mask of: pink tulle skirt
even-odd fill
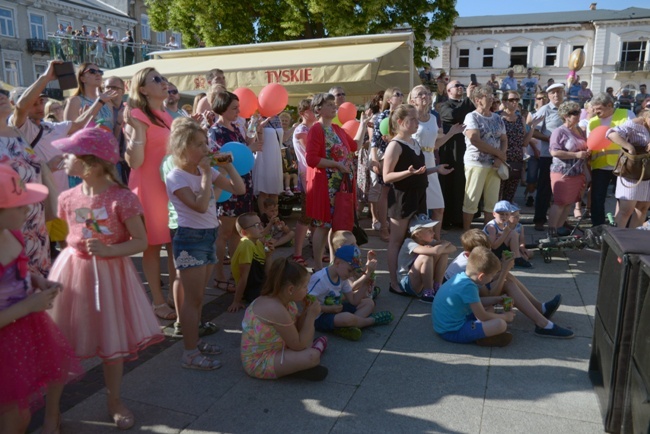
[[[64,288],[61,294],[56,298],[54,306],[50,313],[54,321],[68,339],[79,357],[86,358],[97,356],[105,360],[122,358],[129,360],[137,358],[137,352],[164,339],[160,327],[133,263],[129,257],[97,258],[100,310],[96,310],[95,283],[92,258],[82,257],[80,253],[69,247],[60,254],[52,268],[48,278],[61,283]]]
[[[38,312],[27,315],[0,329],[0,344],[2,351],[0,358],[0,414],[17,404],[20,409],[30,408],[33,410],[41,404],[43,395],[48,385],[52,383],[65,383],[81,375],[83,370],[71,346],[49,316],[44,312]]]

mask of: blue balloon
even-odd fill
[[[222,191],[221,195],[217,198],[216,202],[219,203],[229,200],[232,195],[232,193],[226,190],[222,190]]]
[[[250,172],[254,165],[255,159],[251,150],[244,144],[237,142],[230,142],[223,145],[219,151],[222,152],[231,152],[233,156],[233,165],[240,176],[242,176]]]

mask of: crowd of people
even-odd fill
[[[0,254],[0,336],[10,361],[0,366],[0,427],[9,432],[25,431],[31,407],[46,392],[43,432],[59,432],[59,400],[65,383],[82,372],[78,359],[98,357],[103,361],[109,414],[118,428],[127,430],[136,420],[119,396],[124,362],[135,358],[141,350],[162,340],[159,319],[173,325],[174,336],[183,339],[182,368],[208,371],[220,368],[221,347],[202,338],[218,331],[216,324],[202,321],[203,288],[210,285],[234,294],[228,312],[243,310],[241,360],[244,371],[254,378],[274,379],[290,375],[316,382],[329,374],[320,361],[329,343],[326,335],[315,338],[316,331],[358,341],[366,328],[392,323],[391,311],[375,311],[377,256],[371,249],[363,258],[359,246],[358,211],[368,204],[372,227],[387,246],[388,293],[432,303],[433,329],[446,341],[492,346],[505,346],[513,339],[506,326],[514,319],[513,305],[533,322],[535,336],[570,339],[574,333],[550,320],[561,303],[561,295],[542,303],[509,270],[533,267],[514,194],[524,180],[526,205],[535,207],[534,227],[556,238],[566,227],[567,216],[587,200],[594,225],[604,224],[607,189],[621,148],[633,154],[646,152],[650,142],[650,110],[641,110],[637,117],[603,92],[585,102],[566,100],[565,85],[553,82],[543,91],[534,79],[521,85],[509,75],[501,85],[501,99],[495,98],[495,77],[486,86],[439,77],[436,96],[427,85],[418,85],[405,94],[396,86],[377,93],[360,113],[360,125],[353,137],[340,125],[337,112],[347,99],[340,85],[298,102],[298,120],[288,111],[268,117],[241,118],[239,97],[228,89],[223,71],[214,68],[206,77],[210,88],[191,105],[179,107],[179,90],[154,68],[143,68],[132,77],[127,100],[123,79],[105,76],[98,63],[82,63],[77,70],[78,89],[63,103],[48,100],[43,91],[55,79],[54,60],[30,88],[0,92],[0,238],[6,247]],[[622,227],[642,227],[650,202],[650,182],[616,178],[616,223]],[[279,218],[278,201],[300,195],[301,211],[294,229]],[[591,153],[586,146],[588,135],[602,124],[607,127],[608,148]],[[236,145],[255,158],[250,168],[243,169],[227,150]],[[142,268],[152,296],[149,300],[130,256],[142,252]],[[162,249],[167,251],[170,288],[165,295],[160,270]],[[444,238],[445,229],[462,228],[462,252]],[[293,244],[293,254],[285,258],[275,254],[276,247]],[[309,260],[302,255],[308,238],[313,249]],[[470,227],[477,217],[483,216],[483,230]]]

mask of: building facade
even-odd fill
[[[479,83],[486,83],[493,73],[500,79],[506,76],[507,69],[514,68],[517,78],[523,78],[528,67],[532,68],[541,83],[545,84],[550,77],[557,82],[565,82],[569,71],[567,65],[571,52],[577,48],[582,48],[586,54],[585,64],[578,74],[581,80],[586,80],[594,93],[603,91],[608,87],[613,87],[615,91],[624,87],[634,90],[650,80],[650,9],[630,8],[620,11],[594,9],[584,11],[457,18],[451,37],[444,41],[429,41],[430,45],[438,48],[440,56],[430,62],[433,70],[444,70],[453,78],[465,83],[469,81],[470,75],[475,73]]]

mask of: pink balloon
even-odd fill
[[[240,105],[240,116],[244,118],[249,118],[257,111],[258,107],[258,100],[256,95],[251,89],[247,88],[237,88],[233,93],[238,96]]]
[[[341,123],[344,124],[351,120],[356,119],[357,111],[355,105],[349,102],[345,102],[339,106],[338,111],[338,117]]]
[[[342,126],[342,128],[350,137],[350,138],[354,139],[358,131],[359,125],[360,127],[360,123],[357,119],[353,119],[348,121]]]
[[[610,127],[602,125],[597,127],[590,131],[589,136],[587,140],[587,145],[589,150],[594,151],[601,151],[607,148],[611,144],[610,140],[606,137],[606,133]]]
[[[260,92],[258,97],[259,107],[259,111],[262,116],[269,117],[275,116],[282,112],[282,110],[288,105],[288,93],[285,87],[276,83],[271,83],[264,87]]]

